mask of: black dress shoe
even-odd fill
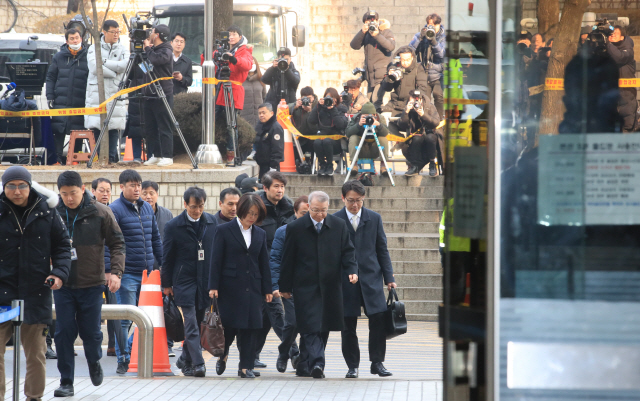
[[[88,365],[91,381],[94,386],[98,386],[102,384],[103,380],[103,370],[99,361],[93,364],[89,363]]]
[[[226,369],[226,361],[222,358],[220,358],[216,363],[216,371],[217,375],[222,375]]]
[[[191,362],[187,361],[181,357],[176,361],[176,366],[177,368],[182,370],[185,366],[191,365]]]
[[[74,396],[74,388],[72,384],[66,384],[62,385],[54,391],[54,397],[69,397]]]
[[[358,373],[358,368],[352,368],[354,369],[349,369],[347,374],[346,374],[345,378],[358,378],[359,372]]]
[[[291,364],[293,369],[297,369],[298,363],[300,359],[300,353],[297,354],[292,356],[291,359]]]
[[[323,372],[323,368],[319,365],[314,366],[314,367],[311,372],[311,376],[316,379],[325,378],[325,376]]]
[[[194,376],[194,367],[191,365],[186,365],[182,370],[183,375],[186,376]]]
[[[371,374],[376,374],[382,377],[392,376],[391,372],[387,370],[381,362],[377,362],[379,363],[372,363],[371,368]]]
[[[205,364],[201,364],[193,367],[193,372],[195,377],[205,377],[206,371],[206,369]]]
[[[287,372],[286,371],[288,360],[288,355],[284,354],[279,354],[276,364],[277,371],[281,373]]]
[[[254,368],[266,368],[267,366],[266,364],[262,362],[258,359],[255,359],[254,364]]]
[[[296,369],[296,376],[301,377],[311,377],[310,373],[306,370],[302,369]]]
[[[239,377],[244,378],[256,378],[256,376],[252,370],[251,369],[247,369],[245,374],[242,370],[239,370],[238,375]]]

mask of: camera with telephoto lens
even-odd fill
[[[585,42],[588,46],[590,50],[593,54],[598,54],[602,55],[607,53],[607,44],[609,41],[608,39],[614,31],[614,28],[606,18],[598,21],[597,25],[593,26],[591,34],[589,33]]]
[[[309,98],[307,97],[303,97],[302,96],[301,101],[302,106],[309,107],[311,104],[311,102]]]
[[[229,31],[220,31],[220,39],[215,39],[216,49],[214,56],[214,63],[218,66],[219,70],[219,79],[229,80],[231,72],[229,66],[229,61],[230,57],[228,53],[230,51],[229,36]]]
[[[283,57],[281,57],[281,58],[277,60],[277,68],[281,71],[283,72],[287,70],[289,67],[288,60]]]
[[[374,10],[370,10],[368,13],[367,21],[368,25],[368,32],[372,34],[373,33],[378,29],[379,24],[377,20],[376,19],[376,13]]]
[[[327,96],[323,98],[323,103],[324,107],[330,107],[334,105],[334,100],[331,96]]]
[[[343,90],[340,94],[342,101],[343,104],[351,104],[351,103],[353,99],[352,95],[348,92],[348,87],[347,83],[343,83],[342,86],[343,86]]]
[[[397,56],[394,59],[394,64],[389,68],[388,75],[390,81],[393,82],[397,82],[401,80],[405,71],[405,70],[401,65],[400,58],[401,57]]]
[[[375,119],[374,115],[370,114],[366,115],[364,115],[365,119],[365,125],[369,126],[373,126]]]
[[[430,40],[434,38],[435,38],[436,34],[435,26],[431,25],[428,25],[428,26],[422,29],[421,32],[421,37],[423,38],[427,37],[426,38]]]
[[[157,20],[151,19],[151,12],[138,12],[135,17],[131,17],[128,24],[129,34],[132,49],[138,49],[142,50],[144,41],[148,39],[153,29],[157,24]],[[126,25],[126,17],[123,15]]]
[[[411,99],[410,97],[409,103],[413,106],[414,110],[417,110],[422,108],[422,101],[421,94],[419,90],[414,90],[410,92]]]

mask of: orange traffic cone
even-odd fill
[[[280,172],[296,172],[295,157],[294,158],[293,141],[292,134],[286,129],[284,129],[284,161],[280,163]],[[285,100],[283,98],[278,106],[278,117],[288,118],[289,114],[288,107]]]
[[[123,161],[133,161],[132,142],[131,138],[127,138],[126,140],[125,151],[123,159]],[[142,160],[146,160],[146,157],[143,150],[142,155]]]
[[[138,306],[148,314],[154,326],[153,362],[153,373],[172,373],[169,361],[166,330],[164,320],[163,302],[162,298],[161,287],[160,272],[154,269],[148,277],[145,269],[142,274],[142,281]],[[138,328],[135,329],[131,356],[129,368],[128,372],[137,372],[138,366]]]

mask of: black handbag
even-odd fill
[[[407,332],[407,322],[404,303],[399,301],[397,294],[394,288],[390,288],[387,301],[387,309],[384,316],[385,320],[386,336],[387,339],[391,339]]]
[[[176,342],[184,341],[184,324],[182,315],[175,303],[173,296],[164,296],[163,303],[164,317],[167,337]]]

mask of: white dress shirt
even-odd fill
[[[240,227],[241,232],[244,238],[247,248],[248,250],[251,244],[251,239],[252,235],[251,232],[252,228],[251,226],[247,229],[245,230],[241,222],[237,217],[236,219]]]
[[[323,219],[320,221],[319,222],[315,220],[310,216],[309,216],[311,219],[313,223],[315,228],[317,229],[317,224],[320,223],[322,228],[322,226],[324,221],[324,219]]]
[[[356,215],[352,214],[346,207],[345,209],[346,213],[350,223],[353,227],[353,220],[354,216],[358,216],[356,218],[356,222],[359,226],[360,219],[361,221],[362,208],[360,208],[360,209]]]

